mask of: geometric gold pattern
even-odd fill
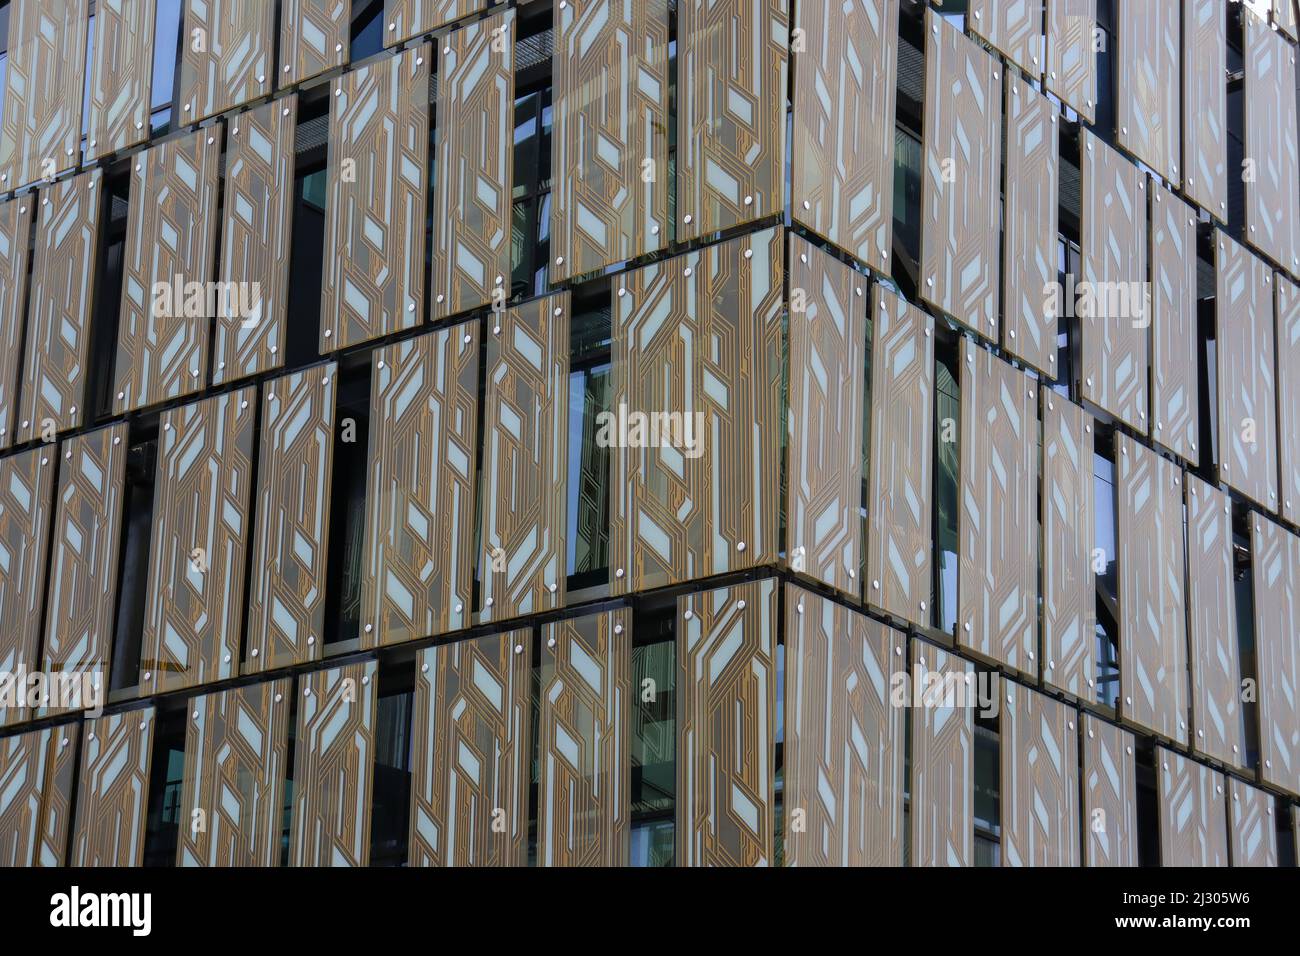
[[[19,363],[24,331],[24,285],[29,267],[29,246],[34,204],[32,197],[26,196],[0,204],[0,449],[10,445],[19,429],[18,421]]]
[[[1252,570],[1255,642],[1258,680],[1259,762],[1262,781],[1300,796],[1300,693],[1295,676],[1300,673],[1300,643],[1296,634],[1296,621],[1300,619],[1300,538],[1264,517],[1252,514]]]
[[[1229,834],[1233,866],[1277,867],[1278,863],[1277,834],[1273,813],[1274,797],[1265,791],[1234,778],[1228,778],[1229,790]]]
[[[1198,461],[1197,446],[1199,426],[1196,218],[1196,212],[1153,178],[1148,179],[1151,201],[1150,253],[1152,277],[1151,310],[1151,434],[1155,441],[1195,465]]]
[[[54,458],[49,448],[38,448],[0,459],[0,671],[7,685],[22,688],[25,684],[25,675],[40,669],[37,658],[47,552],[53,503]],[[0,702],[0,727],[30,717],[25,707],[12,707]]]
[[[1114,47],[1117,142],[1176,187],[1180,183],[1180,121],[1181,113],[1180,37],[1181,4],[1175,0],[1156,2],[1122,2],[1115,4]]]
[[[1097,57],[1094,38],[1097,27],[1097,0],[1046,0],[1047,16],[1047,70],[1044,78],[1047,90],[1058,97],[1090,124],[1095,121],[1098,81]]]
[[[1001,710],[1000,743],[1002,749],[1001,768],[1002,862],[1004,866],[1078,866],[1080,862],[1079,824],[1078,737],[1075,710],[1055,700],[1008,680],[1001,680],[1005,705]]]
[[[98,0],[95,5],[92,44],[93,61],[89,78],[87,159],[97,158],[143,143],[150,135],[150,109],[157,0]]]
[[[1221,222],[1227,220],[1228,181],[1227,154],[1227,17],[1228,9],[1222,0],[1181,0],[1184,10],[1183,81],[1184,114],[1182,129],[1186,196]]]
[[[72,866],[140,867],[143,857],[155,713],[153,706],[86,721],[78,781],[75,834],[70,862]]]
[[[1281,483],[1279,492],[1280,514],[1293,524],[1300,524],[1300,442],[1285,437],[1300,435],[1300,286],[1288,280],[1280,274],[1275,274],[1277,371],[1278,425]]]
[[[65,864],[70,829],[76,766],[75,758],[81,726],[78,721],[0,739],[0,867],[59,866]]]
[[[349,55],[350,26],[352,19],[352,0],[282,0],[279,53],[281,66],[276,78],[281,87],[303,82],[331,69],[344,65]]]
[[[1134,736],[1129,732],[1091,715],[1084,715],[1083,766],[1084,779],[1082,819],[1085,837],[1084,864],[1089,867],[1110,866],[1134,867],[1138,864],[1137,804],[1137,778]]]
[[[274,77],[273,49],[276,37],[276,4],[257,0],[192,0],[185,4],[182,51],[176,102],[180,123],[191,124],[272,92]]]
[[[1300,145],[1297,138],[1297,47],[1256,17],[1245,13],[1244,90],[1242,94],[1245,128],[1244,158],[1248,166],[1241,171],[1245,190],[1245,238],[1251,245],[1295,276],[1300,277]]]
[[[451,22],[467,16],[488,6],[498,0],[384,0],[382,24],[385,45],[398,44],[414,37],[433,32]]]
[[[974,708],[966,706],[975,687],[975,665],[920,641],[912,640],[912,681],[924,704],[911,710],[910,862],[914,866],[971,866],[974,861]]]
[[[1206,867],[1228,866],[1227,800],[1222,773],[1158,745],[1155,749],[1161,866]]]

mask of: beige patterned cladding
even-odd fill
[[[1181,94],[1180,73],[1181,24],[1179,4],[1174,0],[1155,2],[1122,2],[1115,5],[1114,42],[1116,125],[1117,143],[1175,186],[1181,184],[1180,143]]]
[[[848,0],[844,3],[796,3],[794,26],[804,44],[794,48],[792,213],[794,220],[875,269],[889,272],[893,219],[896,79],[899,0]]]
[[[1199,401],[1198,362],[1196,212],[1153,178],[1149,178],[1151,222],[1149,248],[1152,275],[1151,312],[1152,438],[1194,466],[1198,461]]]
[[[1081,233],[1082,281],[1088,284],[1080,290],[1076,309],[1081,329],[1081,396],[1141,432],[1147,433],[1149,332],[1147,283],[1146,174],[1089,131],[1081,131],[1083,199]]]
[[[71,819],[80,723],[68,723],[0,739],[0,867],[65,866]]]
[[[926,89],[943,93],[925,97],[920,296],[927,302],[988,338],[996,339],[998,334],[1002,140],[1002,73],[999,63],[932,9],[926,15]]]
[[[366,532],[361,595],[362,647],[384,646],[468,627],[473,580],[475,470],[479,376],[479,323],[472,321],[376,349],[372,373]]]
[[[1158,800],[1160,859],[1162,866],[1224,867],[1228,865],[1228,839],[1223,774],[1161,746],[1156,746],[1155,754]]]
[[[862,562],[861,496],[867,279],[797,236],[789,235],[789,286],[791,299],[788,335],[789,372],[788,393],[789,404],[786,497],[786,551],[791,569],[855,597],[860,593],[858,575]]]
[[[932,553],[931,522],[934,386],[934,319],[879,285],[873,287],[871,306],[874,340],[871,351],[870,490],[866,536],[867,557],[864,590],[867,603],[898,617],[922,624],[928,624]]]
[[[632,611],[625,608],[544,625],[539,694],[541,705],[539,725],[537,863],[544,866],[627,866],[630,858],[631,712],[635,695],[642,691],[632,683]]]
[[[1247,767],[1246,744],[1239,701],[1242,693],[1236,618],[1234,608],[1234,580],[1232,526],[1229,496],[1193,475],[1186,476],[1188,605],[1190,626],[1193,749],[1230,766]]]
[[[221,237],[222,253],[218,279],[238,291],[238,309],[231,295],[215,315],[213,385],[281,367],[287,335],[287,314],[297,112],[297,96],[293,94],[237,116],[231,121],[225,159],[225,193]]]
[[[263,387],[253,554],[247,630],[242,673],[254,673],[320,659],[323,650],[334,446],[335,404],[337,367],[331,363],[267,382]]]
[[[41,190],[28,311],[28,328],[23,369],[22,398],[17,425],[17,441],[27,441],[55,431],[80,427],[85,420],[86,388],[89,377],[91,326],[96,271],[99,255],[102,172],[95,170]],[[28,197],[32,204],[38,203],[37,197]]]
[[[1273,273],[1265,262],[1224,233],[1215,233],[1217,394],[1219,475],[1221,480],[1270,511],[1277,511],[1278,465],[1276,405]]]
[[[10,191],[40,178],[49,179],[79,164],[88,33],[89,0],[14,0],[9,11],[8,59],[3,94],[3,112],[0,116],[0,191]]]
[[[1300,796],[1300,687],[1296,681],[1300,670],[1300,639],[1295,622],[1300,619],[1300,539],[1268,519],[1252,515],[1252,576],[1259,723],[1259,762],[1262,781]]]
[[[531,733],[532,631],[522,630],[427,648],[418,655],[415,691],[409,855],[410,866],[448,866],[521,867],[527,865],[529,821],[529,769],[532,751]]]
[[[1041,511],[1042,515],[1042,608],[1044,656],[1042,675],[1045,682],[1082,700],[1093,700],[1096,663],[1096,614],[1095,575],[1092,565],[1096,503],[1093,473],[1093,417],[1055,394],[1047,394],[1043,410]]]
[[[967,24],[972,34],[983,39],[1015,64],[1035,78],[1041,77],[1044,42],[1043,29],[1042,0],[971,0],[967,14]]]
[[[1270,793],[1228,776],[1229,799],[1229,836],[1232,867],[1278,867],[1277,834],[1274,817],[1274,798]]]
[[[1134,735],[1089,714],[1084,714],[1083,768],[1084,778],[1083,792],[1084,864],[1089,867],[1106,866],[1136,867],[1138,863],[1137,796],[1137,779]]]
[[[1182,139],[1185,169],[1185,192],[1188,197],[1219,221],[1228,219],[1227,120],[1227,9],[1221,0],[1182,0],[1184,24],[1184,53],[1182,67],[1182,93],[1184,104]]]
[[[53,499],[55,464],[51,448],[41,447],[0,459],[0,587],[0,675],[4,675],[0,685],[6,692],[0,695],[0,728],[31,717],[27,708],[6,706],[10,690],[22,693],[26,686],[24,675],[39,670],[40,626]]]
[[[0,204],[0,449],[10,446],[19,427],[17,413],[21,348],[25,326],[26,304],[24,290],[29,263],[29,238],[33,216],[34,200],[30,197],[23,197]]]
[[[411,38],[432,32],[454,21],[488,8],[499,0],[384,0],[383,21],[384,45],[391,46],[403,42]]]
[[[290,866],[337,867],[367,867],[371,846],[372,784],[375,753],[378,666],[375,661],[364,661],[303,675],[299,680],[293,780],[294,803],[289,852]]]
[[[88,85],[89,93],[87,159],[97,159],[145,142],[151,134],[150,114],[157,0],[96,0],[91,72]]]
[[[564,606],[566,594],[569,413],[570,298],[567,291],[493,314],[486,359],[480,511],[482,552],[478,557],[480,589],[479,622],[498,621]]]
[[[891,700],[894,673],[903,672],[905,635],[841,605],[788,583],[785,587],[784,819],[797,809],[805,812],[806,826],[785,830],[784,859],[786,866],[901,866],[903,845],[904,711]]]
[[[1000,719],[1001,772],[1000,809],[1002,822],[1001,861],[1003,866],[1080,866],[1079,826],[1078,739],[1075,710],[1058,701],[1006,679],[1000,679],[1005,703]]]
[[[960,468],[958,642],[981,656],[1026,673],[1038,675],[1036,656],[1038,592],[1037,458],[1038,452],[1037,382],[969,340],[961,343],[961,407]]]
[[[1298,144],[1296,47],[1257,18],[1245,15],[1244,94],[1245,156],[1254,179],[1245,179],[1246,241],[1294,276],[1300,276],[1300,148]]]
[[[272,93],[274,82],[273,49],[276,31],[276,5],[265,0],[186,0],[180,67],[177,74],[176,104],[178,123],[190,124]]]
[[[1275,273],[1278,423],[1281,481],[1279,495],[1282,517],[1294,524],[1300,524],[1300,445],[1287,437],[1300,435],[1300,287]]]
[[[778,605],[777,581],[768,579],[678,597],[676,623],[678,712],[676,865],[691,867],[724,866],[766,866],[774,864],[774,796]]]
[[[1056,106],[1013,73],[1006,84],[1006,179],[1004,203],[1003,261],[1004,267],[1002,292],[1004,309],[1003,346],[1007,353],[1044,372],[1050,378],[1057,378],[1057,308],[1053,308],[1046,291],[1058,280],[1059,153]]]
[[[681,433],[655,447],[629,447],[626,440],[611,450],[610,557],[611,592],[621,594],[776,562],[778,541],[782,349],[784,232],[772,229],[656,263],[613,279],[612,357],[613,383],[609,407],[621,416],[627,408],[629,436],[635,436],[632,414],[680,413]]]
[[[1272,21],[1287,37],[1293,41],[1299,36],[1297,16],[1295,4],[1295,0],[1273,0],[1272,11]]]
[[[1097,61],[1094,38],[1097,27],[1097,0],[1046,0],[1047,49],[1047,71],[1044,79],[1047,90],[1057,96],[1090,124],[1095,122],[1098,80]]]
[[[70,864],[77,867],[140,867],[143,861],[155,717],[154,707],[146,708],[85,721],[79,775],[75,831]]]
[[[350,54],[350,28],[352,17],[352,0],[282,0],[279,49],[280,57],[279,86],[283,87],[302,82],[345,64]]]
[[[428,187],[430,47],[423,45],[346,73],[332,82],[324,255],[319,349],[322,354],[417,326],[423,319],[425,298],[424,277],[425,210]]]
[[[665,248],[668,237],[668,101],[669,21],[667,0],[641,0],[635,4],[614,0],[596,0],[556,8],[553,99],[552,170],[562,171],[553,177],[550,230],[555,257],[549,274],[553,284]]]
[[[177,866],[267,867],[279,865],[284,811],[292,680],[285,678],[194,698],[188,705],[184,765],[176,862]]]
[[[966,706],[975,689],[975,665],[918,640],[912,640],[912,695],[921,695],[922,705],[911,710],[910,862],[914,866],[972,866],[974,861],[974,707]]]
[[[1117,525],[1119,576],[1119,667],[1123,717],[1128,721],[1184,745],[1189,741],[1187,724],[1188,698],[1183,492],[1179,468],[1127,436],[1116,435],[1118,520]]]
[[[188,282],[208,282],[216,256],[221,130],[215,125],[150,148],[131,162],[130,192],[112,409],[115,415],[190,394],[203,388],[208,360],[208,321],[185,316],[181,294]],[[159,301],[155,295],[155,283],[166,283],[172,301]]]
[[[48,612],[45,626],[44,671],[56,672],[100,673],[102,682],[108,680],[118,592],[119,548],[122,534],[129,427],[125,422],[71,438],[60,445],[62,453],[46,602]]]
[[[678,78],[676,241],[685,242],[781,212],[784,206],[784,160],[786,149],[787,60],[789,41],[788,0],[679,0],[677,11],[677,72]]]
[[[256,388],[250,387],[168,410],[161,417],[153,505],[153,528],[150,546],[148,583],[141,642],[140,687],[143,694],[160,693],[229,678],[238,673],[245,578],[255,434]]]
[[[457,30],[445,38],[440,52],[436,114],[438,121],[432,224],[432,318],[437,320],[510,297],[515,64],[514,51],[516,16],[510,9]]]

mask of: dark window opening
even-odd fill
[[[116,373],[117,351],[124,269],[130,186],[129,174],[125,171],[118,175],[104,177],[99,214],[99,237],[97,261],[94,266],[96,279],[93,297],[93,320],[90,324],[89,353],[87,388],[88,422],[100,421],[112,415],[112,390]]]
[[[139,684],[143,628],[154,516],[154,499],[157,453],[157,415],[131,425],[125,474],[121,552],[119,556],[117,599],[110,674],[110,692],[132,690]]]
[[[1000,772],[1000,708],[999,713],[990,717],[984,717],[978,709],[974,712],[974,865],[978,867],[997,867],[1001,863]],[[991,671],[976,675],[978,679],[997,680]]]
[[[1095,574],[1096,616],[1096,650],[1095,701],[1109,707],[1116,708],[1120,690],[1118,653],[1119,629],[1117,530],[1117,476],[1113,448],[1106,447],[1094,433],[1094,474],[1095,512],[1093,567],[1095,572],[1100,560],[1104,562],[1104,571]]]
[[[158,0],[155,12],[154,44],[151,89],[151,127],[155,134],[167,131],[171,122],[175,92],[178,82],[184,38],[182,34],[182,0]]]
[[[408,828],[411,785],[413,740],[412,727],[414,696],[414,659],[409,659],[391,666],[381,660],[378,685],[381,690],[377,705],[376,717],[370,860],[371,866],[403,866],[408,860]]]
[[[350,40],[349,61],[356,62],[383,50],[383,0],[369,0],[365,2],[357,1],[353,9],[350,27]]]
[[[1234,515],[1233,556],[1234,603],[1239,659],[1239,677],[1242,682],[1250,681],[1253,687],[1258,688],[1258,668],[1255,631],[1252,539],[1249,528],[1251,517],[1249,511]],[[1245,747],[1245,766],[1254,768],[1259,762],[1260,740],[1258,694],[1242,695],[1239,687],[1238,696],[1241,701],[1238,734]]]
[[[631,760],[631,865],[642,867],[673,866],[675,860],[677,665],[675,637],[676,605],[670,601],[665,607],[635,615],[633,627]]]
[[[148,797],[147,823],[144,837],[143,864],[148,867],[172,867],[176,865],[177,848],[181,826],[191,826],[192,822],[182,807],[186,727],[185,700],[178,700],[170,707],[161,706],[155,711]]]
[[[328,580],[332,585],[327,590],[325,616],[325,642],[327,651],[339,651],[338,645],[360,641],[362,560],[367,507],[366,486],[369,457],[369,428],[371,373],[369,353],[361,353],[349,357],[341,363],[337,377],[336,432],[332,486],[330,490],[330,540],[328,546]]]
[[[1136,827],[1138,858],[1138,867],[1152,867],[1160,865],[1159,814],[1160,804],[1157,788],[1157,777],[1154,764],[1155,750],[1152,741],[1139,737],[1135,739],[1136,789]]]
[[[552,93],[548,78],[540,88],[518,94],[515,101],[513,148],[514,181],[512,187],[511,268],[511,295],[516,299],[547,293],[550,256]]]
[[[935,398],[933,427],[934,489],[932,524],[934,564],[930,606],[933,620],[946,633],[955,634],[959,583],[959,544],[961,393],[958,367],[963,349],[973,347],[965,337],[945,328],[936,328],[934,369],[935,381]]]
[[[609,411],[612,391],[611,338],[611,311],[608,285],[596,282],[596,294],[575,307],[570,336],[569,406],[568,411],[569,459],[567,468],[566,589],[570,595],[588,588],[604,587],[608,585],[609,547],[610,449],[598,442],[600,414]]]
[[[321,146],[299,154],[296,158],[290,253],[290,281],[288,290],[285,353],[286,366],[291,368],[313,363],[319,356],[322,287],[325,256],[324,233],[327,187],[325,147]],[[313,103],[301,102],[298,120],[299,141],[305,138],[304,126],[328,115],[328,102],[323,98]]]

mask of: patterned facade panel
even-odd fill
[[[792,211],[794,220],[874,268],[889,273],[892,240],[899,0],[852,0],[846,3],[796,4],[794,27],[803,44],[794,46],[794,63]]]
[[[1278,867],[1277,831],[1273,814],[1274,797],[1270,794],[1235,778],[1227,778],[1230,793],[1229,808],[1229,834],[1232,866]]]
[[[627,866],[630,856],[630,788],[631,782],[630,715],[636,689],[632,682],[632,616],[629,608],[557,622],[544,626],[539,695],[541,706],[538,748],[538,864],[546,866]]]
[[[1193,475],[1186,476],[1188,605],[1190,625],[1193,749],[1231,766],[1246,767],[1245,737],[1240,705],[1241,681],[1234,590],[1232,524],[1229,496]]]
[[[180,121],[185,124],[196,122],[271,93],[274,85],[273,49],[276,30],[276,5],[260,0],[189,0],[185,6],[180,68],[178,72],[177,99]]]
[[[911,715],[910,858],[912,866],[972,866],[974,861],[974,708],[968,705],[975,682],[975,665],[920,641],[912,641],[912,679],[915,697],[919,692],[922,706],[914,707]]]
[[[1046,88],[1091,124],[1095,121],[1098,84],[1097,56],[1094,37],[1097,29],[1097,0],[1046,0],[1047,41],[1046,45],[1047,67],[1045,78]]]
[[[88,30],[89,0],[14,0],[9,9],[8,54],[0,129],[0,192],[14,189],[40,178],[51,178],[78,165],[80,153]]]
[[[1228,837],[1223,774],[1158,745],[1155,752],[1158,800],[1160,858],[1162,866],[1203,867],[1224,867],[1228,865]]]
[[[681,243],[780,212],[784,206],[784,168],[787,96],[788,0],[681,0],[677,14],[677,64],[681,85],[678,89],[676,239]]]
[[[294,800],[289,853],[290,866],[365,867],[370,862],[372,797],[377,699],[377,664],[371,660],[307,674],[299,682],[293,775]]]
[[[142,693],[159,693],[233,677],[238,671],[241,619],[244,608],[245,564],[250,527],[256,390],[250,387],[166,411],[161,419],[140,668]]]
[[[1187,725],[1188,691],[1182,475],[1177,466],[1124,435],[1116,435],[1117,471],[1120,631],[1120,674],[1123,716],[1135,724],[1183,744],[1189,743]]]
[[[864,583],[866,602],[894,615],[922,624],[929,622],[928,602],[931,588],[932,548],[932,445],[935,392],[933,318],[877,284],[873,287],[871,307],[874,340],[871,351],[870,484],[866,538],[867,564]]]
[[[178,866],[266,867],[279,865],[285,796],[292,681],[288,678],[193,698],[189,705],[176,862]]]
[[[434,320],[483,306],[510,289],[511,262],[514,102],[514,11],[508,10],[460,29],[447,36],[440,55],[436,112],[439,121],[432,223],[432,316]],[[422,229],[421,220],[412,224]]]
[[[1278,428],[1281,481],[1279,495],[1282,516],[1294,524],[1300,524],[1300,445],[1286,437],[1300,435],[1300,287],[1276,273],[1275,293],[1276,304]]]
[[[1036,380],[968,341],[962,347],[960,468],[958,642],[983,656],[1020,671],[1037,674],[1038,557],[1037,488],[1038,429]]]
[[[0,739],[0,867],[61,866],[65,864],[70,829],[75,780],[77,744],[81,729],[79,723],[70,723]]]
[[[1083,743],[1083,822],[1085,838],[1084,864],[1090,867],[1111,866],[1136,867],[1138,862],[1137,799],[1137,777],[1134,735],[1120,728],[1086,713],[1083,717],[1085,736]]]
[[[668,239],[668,95],[669,25],[667,0],[650,0],[632,4],[609,0],[556,8],[552,169],[560,172],[553,180],[550,230],[556,255],[549,273],[554,283],[663,249]]]
[[[362,647],[382,646],[468,627],[473,586],[479,344],[479,323],[466,323],[377,349],[372,373],[366,534],[362,580]]]
[[[774,562],[776,558],[781,447],[780,418],[784,235],[774,229],[671,258],[616,278],[612,327],[613,390],[610,407],[618,411],[611,451],[613,496],[610,506],[611,587],[614,593],[646,589]]]
[[[29,239],[33,215],[32,208],[34,204],[29,196],[0,204],[0,449],[11,445],[18,427],[17,414],[21,351],[25,323],[26,307],[24,288],[29,266]]]
[[[1252,577],[1256,650],[1256,672],[1258,676],[1260,765],[1263,781],[1300,795],[1300,686],[1295,675],[1300,674],[1300,641],[1295,622],[1300,619],[1300,539],[1266,518],[1252,516]]]
[[[419,325],[424,313],[425,216],[428,175],[430,52],[426,44],[346,73],[332,84],[325,221],[320,352],[326,353]]]
[[[410,817],[409,862],[411,866],[523,866],[527,865],[531,733],[532,631],[524,630],[427,648],[418,655],[413,726],[412,808]],[[601,669],[601,661],[583,662],[588,680]]]
[[[1270,511],[1277,511],[1278,469],[1278,446],[1276,424],[1275,346],[1273,273],[1265,262],[1220,231],[1215,240],[1216,284],[1216,335],[1219,473],[1222,480]]]
[[[1057,395],[1048,394],[1043,408],[1041,509],[1042,513],[1042,604],[1043,650],[1042,675],[1046,683],[1081,699],[1092,700],[1096,668],[1096,610],[1095,577],[1092,564],[1096,507],[1094,482],[1090,478],[1093,468],[1093,417]]]
[[[85,721],[84,726],[71,866],[140,867],[143,861],[155,719],[154,708],[149,707]]]
[[[87,158],[96,159],[141,143],[149,139],[156,14],[156,0],[98,0],[95,6],[91,72],[89,80]]]
[[[1175,186],[1181,183],[1180,155],[1181,147],[1180,127],[1181,115],[1180,51],[1181,43],[1180,5],[1176,2],[1130,2],[1116,4],[1114,25],[1117,143]]]
[[[350,27],[352,19],[352,0],[283,0],[281,7],[279,84],[285,86],[300,83],[346,63],[350,52]]]
[[[920,294],[924,300],[983,335],[996,339],[998,330],[1002,152],[1002,72],[999,63],[931,8],[926,14],[926,89],[943,93],[925,97]]]
[[[1082,397],[1146,434],[1147,430],[1149,333],[1147,283],[1146,174],[1089,131],[1081,131],[1083,189],[1081,239],[1082,286],[1075,307],[1081,326]]]
[[[893,675],[904,669],[904,635],[846,607],[792,585],[785,585],[784,815],[789,820],[794,810],[803,810],[806,827],[785,830],[784,859],[787,866],[899,866],[903,856],[904,710],[892,702]]]
[[[98,675],[102,687],[107,685],[116,611],[120,545],[124,518],[125,476],[128,453],[128,425],[123,423],[75,437],[63,443],[56,512],[52,538],[44,650],[44,669],[48,672],[75,672],[85,675]]]
[[[1003,866],[1080,866],[1079,829],[1080,825],[1078,736],[1075,710],[1055,700],[1008,680],[1001,680],[1006,704],[1001,713],[1000,744],[1002,749],[1000,803],[1002,826],[1001,859]]]
[[[565,603],[569,408],[570,299],[567,292],[539,299],[493,316],[494,325],[487,344],[482,472],[480,584],[480,623],[559,608]]]
[[[0,459],[0,675],[4,675],[0,684],[19,691],[26,685],[22,675],[38,670],[39,633],[53,497],[55,465],[50,449],[42,447]],[[25,707],[9,706],[8,693],[0,696],[0,727],[30,717]]]
[[[1044,45],[1042,3],[1035,0],[1017,0],[1010,2],[1003,0],[970,0],[967,21],[971,32],[985,41],[1032,76],[1041,76]]]
[[[231,292],[218,306],[215,323],[213,383],[218,384],[282,366],[286,336],[292,212],[297,112],[297,96],[291,95],[235,117],[230,126],[225,159],[225,189],[219,278]]]
[[[1047,97],[1033,89],[1017,75],[1010,75],[1006,84],[1006,187],[1004,201],[1003,261],[1004,347],[1009,354],[1057,379],[1057,311],[1050,306],[1046,292],[1056,282],[1059,203],[1059,157],[1056,109]]]
[[[40,191],[40,221],[37,226],[29,302],[21,404],[16,425],[19,442],[81,426],[85,419],[86,387],[89,376],[91,325],[99,247],[102,173],[95,171],[52,185]]]
[[[263,388],[253,555],[243,673],[253,673],[320,659],[324,640],[329,522],[334,450],[336,367],[332,363],[268,382]]]
[[[1183,0],[1184,32],[1184,52],[1182,68],[1182,87],[1185,116],[1182,128],[1182,143],[1185,167],[1185,193],[1199,206],[1221,221],[1228,218],[1227,125],[1227,23],[1225,5],[1219,0]]]
[[[1151,339],[1152,435],[1155,441],[1194,465],[1198,462],[1199,402],[1198,362],[1196,212],[1151,177],[1148,181],[1152,196],[1150,239],[1152,286],[1150,301],[1152,333]]]
[[[1245,15],[1245,85],[1243,93],[1245,136],[1246,241],[1295,276],[1300,276],[1300,147],[1298,143],[1296,47],[1257,18]]]
[[[789,241],[790,318],[788,335],[790,369],[788,386],[789,420],[785,514],[789,564],[796,571],[856,597],[860,592],[858,573],[862,563],[861,522],[863,417],[866,334],[866,279],[793,233]]]
[[[499,0],[384,0],[383,20],[385,45],[394,45],[414,37],[430,33],[447,24],[489,7]]]
[[[680,866],[772,866],[775,839],[774,790],[778,597],[776,581],[771,578],[677,598],[678,720],[676,863]]]
[[[213,271],[218,214],[220,130],[207,128],[151,148],[132,162],[113,406],[115,414],[190,394],[203,388],[208,359],[208,323],[205,318],[187,315],[185,284],[208,281]]]
[[[1293,41],[1300,35],[1300,29],[1298,29],[1297,9],[1295,5],[1296,0],[1272,0],[1272,21],[1280,31]]]

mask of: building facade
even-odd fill
[[[949,0],[11,0],[0,7],[0,864],[11,866],[1295,865],[1300,835],[1300,194],[1294,0]]]

